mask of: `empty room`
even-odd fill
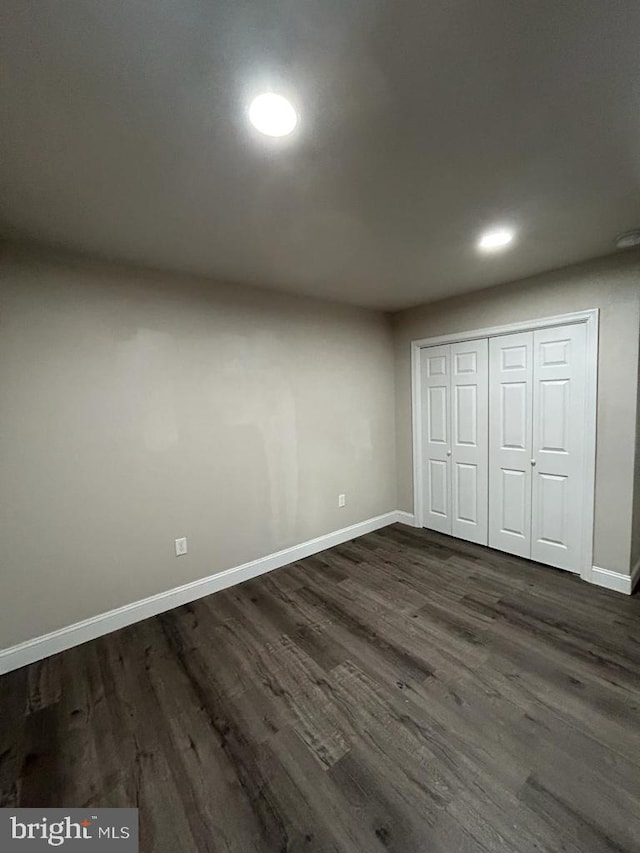
[[[640,4],[626,0],[438,0],[427,2],[287,0],[3,0],[0,20],[0,851],[106,850],[135,853],[638,853],[640,848],[640,380]]]

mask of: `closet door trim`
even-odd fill
[[[421,384],[421,362],[420,353],[423,348],[449,344],[522,332],[580,323],[585,325],[586,337],[585,372],[585,492],[586,496],[582,526],[582,541],[580,565],[580,576],[587,581],[592,581],[595,483],[598,341],[599,309],[592,309],[584,311],[547,317],[505,325],[471,330],[464,332],[411,341],[412,424],[414,515],[414,523],[420,527],[423,519],[422,488],[422,449],[421,445],[422,415]]]

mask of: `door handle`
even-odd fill
[[[530,462],[531,466],[535,466],[536,464],[536,463],[535,459],[531,459]]]
[[[447,456],[451,456],[451,451],[449,448],[446,453]]]

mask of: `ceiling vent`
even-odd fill
[[[623,233],[617,236],[615,242],[618,249],[625,249],[640,246],[640,229],[637,229]]]

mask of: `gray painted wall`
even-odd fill
[[[392,318],[375,312],[230,285],[124,269],[12,248],[5,251],[0,267],[0,532],[3,550],[0,584],[0,649],[396,508],[412,512],[411,427],[409,344],[413,339],[595,307],[601,309],[595,539],[595,563],[624,573],[640,555],[640,450],[636,446],[640,311],[640,252],[575,267],[540,277],[400,312]],[[172,540],[183,535],[189,539],[189,555],[176,559]],[[336,507],[339,492],[347,493],[347,507]]]
[[[396,508],[393,353],[389,318],[376,312],[252,289],[21,254],[11,249],[0,265],[0,540],[3,546],[0,585],[0,649]],[[189,555],[174,557],[174,538],[188,536]],[[338,493],[347,493],[347,507],[338,509]]]
[[[573,267],[514,283],[405,310],[393,316],[396,366],[396,421],[399,509],[413,512],[413,498],[410,369],[410,344],[412,340],[592,308],[600,308],[600,345],[598,393],[594,562],[599,567],[625,573],[630,572],[633,517],[634,472],[640,309],[640,252],[636,252]],[[640,550],[640,522],[636,503],[634,549]],[[640,490],[640,474],[636,471],[636,491]]]

